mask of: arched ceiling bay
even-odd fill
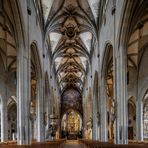
[[[61,91],[64,91],[68,87],[72,86],[77,88],[81,93],[86,75],[89,69],[90,57],[96,41],[97,35],[97,20],[99,4],[99,0],[53,0],[49,1],[45,0],[41,0],[42,5],[45,24],[46,38],[50,44],[52,64],[55,71],[56,78]]]

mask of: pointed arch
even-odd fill
[[[106,75],[107,65],[108,63],[106,62],[111,62],[107,60],[113,60],[110,58],[113,58],[113,51],[113,47],[110,41],[107,41],[105,44],[105,46],[103,56],[102,62],[101,73],[101,77],[105,76]],[[112,57],[109,56],[111,56],[112,54]]]
[[[30,47],[31,51],[31,56],[33,57],[30,57],[34,59],[31,59],[35,61],[33,61],[35,65],[34,65],[36,69],[37,75],[37,76],[42,78],[42,67],[41,69],[42,65],[41,67],[41,62],[38,49],[36,41],[35,41],[31,43]]]

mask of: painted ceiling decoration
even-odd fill
[[[74,88],[69,88],[65,90],[62,94],[62,98],[61,103],[62,101],[61,106],[61,112],[62,110],[61,114],[64,114],[67,110],[72,109],[73,109],[82,115],[82,100],[80,92],[76,89]]]
[[[45,24],[46,38],[50,44],[51,50],[51,54],[53,69],[54,69],[61,92],[63,92],[66,88],[71,86],[76,88],[82,92],[85,79],[87,73],[90,67],[90,60],[91,54],[96,45],[97,35],[98,9],[100,0],[51,0],[50,2],[46,0],[41,0],[42,5]]]

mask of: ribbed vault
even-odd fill
[[[83,88],[84,81],[87,73],[89,69],[90,61],[91,54],[94,48],[95,48],[97,35],[96,36],[97,29],[96,25],[98,20],[97,15],[98,17],[98,12],[99,0],[91,0],[93,1],[87,0],[56,0],[48,2],[47,0],[41,0],[43,10],[46,35],[46,41],[49,43],[50,47],[52,63],[55,74],[57,78],[57,82],[62,93],[67,87],[75,87],[81,92]]]

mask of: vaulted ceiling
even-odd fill
[[[89,66],[91,54],[96,45],[97,31],[98,14],[99,2],[101,0],[41,0],[44,18],[45,29],[46,33],[46,39],[50,44],[52,64],[57,78],[57,82],[59,86],[61,91],[64,91],[67,87],[69,88],[70,86],[75,87],[81,92],[82,90],[86,75],[89,69]]]

